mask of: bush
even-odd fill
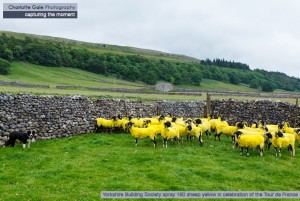
[[[6,75],[9,74],[10,70],[10,63],[6,60],[0,58],[0,74]]]
[[[262,90],[262,91],[267,92],[272,92],[276,89],[275,88],[274,84],[270,83],[272,82],[264,81],[261,86]]]

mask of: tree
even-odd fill
[[[9,74],[10,70],[10,63],[6,60],[0,58],[0,74],[6,75]]]
[[[258,89],[260,85],[260,81],[257,79],[252,79],[250,82],[250,88]]]
[[[238,74],[234,72],[232,72],[228,74],[229,78],[229,82],[233,84],[239,84],[240,82],[240,78]]]
[[[275,89],[274,83],[273,85],[272,83],[268,81],[264,81],[264,83],[263,81],[261,85],[262,91],[267,92],[273,92]]]

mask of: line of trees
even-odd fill
[[[152,85],[161,80],[169,82],[176,85],[183,84],[200,85],[203,78],[212,79],[228,83],[237,84],[243,83],[249,85],[253,88],[261,89],[264,91],[272,91],[275,89],[283,89],[289,91],[300,91],[300,79],[287,76],[283,73],[275,72],[269,72],[262,70],[250,70],[248,65],[219,59],[214,59],[211,64],[207,64],[208,59],[200,63],[177,62],[159,59],[151,59],[137,55],[128,55],[101,53],[94,52],[85,48],[61,42],[48,41],[27,37],[20,39],[2,34],[0,37],[0,58],[9,61],[24,61],[40,65],[51,66],[59,66],[72,67],[96,73],[115,77],[131,81],[141,81]]]
[[[245,70],[250,70],[249,66],[246,64],[245,64],[238,62],[232,61],[228,61],[224,60],[224,58],[222,59],[218,59],[218,58],[211,60],[207,58],[207,59],[201,61],[201,64],[205,65],[216,66],[228,68],[231,68]]]

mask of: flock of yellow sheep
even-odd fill
[[[169,115],[165,116],[157,116],[149,118],[144,118],[122,117],[120,115],[110,118],[112,119],[98,118],[96,120],[96,126],[97,130],[113,131],[122,130],[125,132],[130,132],[135,141],[137,147],[139,138],[150,138],[154,143],[155,148],[157,145],[157,136],[160,135],[163,140],[163,147],[167,147],[167,140],[174,139],[177,143],[185,138],[190,141],[192,138],[196,138],[202,147],[203,141],[202,137],[205,132],[207,137],[212,137],[212,133],[214,133],[215,139],[220,139],[221,134],[223,134],[231,137],[232,139],[233,147],[240,147],[240,155],[244,154],[242,149],[246,149],[247,156],[249,155],[248,148],[259,148],[261,157],[264,152],[264,147],[270,148],[271,145],[275,146],[276,156],[281,156],[281,148],[287,147],[293,157],[295,154],[295,141],[297,140],[300,148],[300,129],[289,127],[288,122],[283,122],[277,125],[265,124],[261,121],[250,126],[245,122],[239,122],[234,125],[229,125],[227,121],[222,121],[220,116],[217,119],[205,118],[188,119],[172,117]]]

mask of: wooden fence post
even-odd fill
[[[126,99],[124,99],[124,103],[125,111],[125,115],[128,116],[128,111],[127,106]]]
[[[209,93],[207,93],[206,108],[206,113],[205,117],[208,117],[208,115],[211,115],[211,98]]]

